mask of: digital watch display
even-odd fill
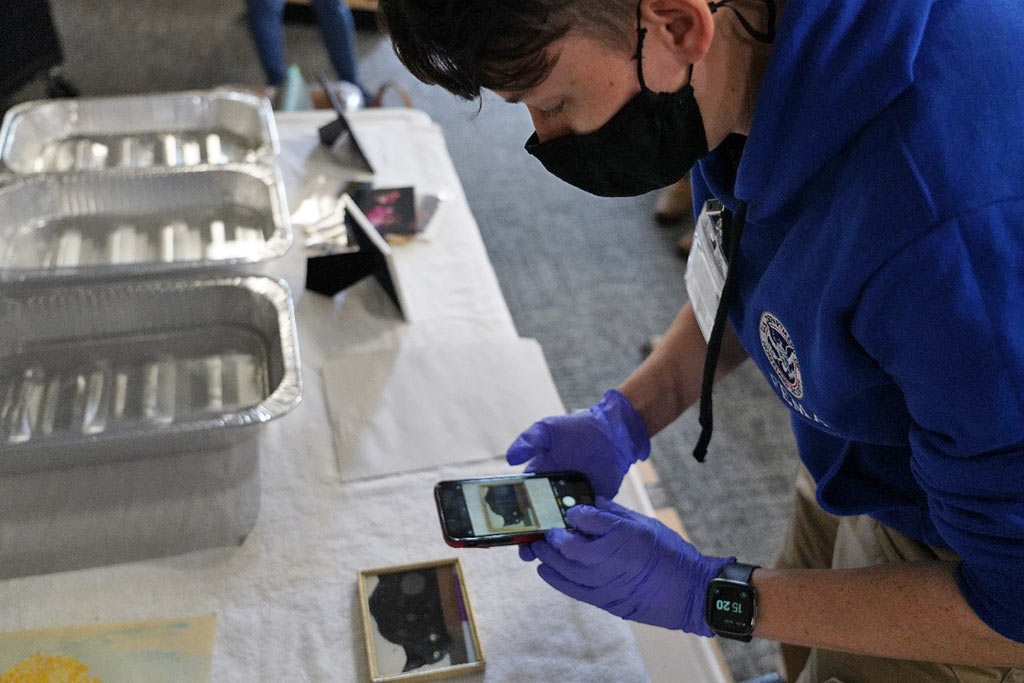
[[[732,563],[725,566],[716,578],[711,581],[707,594],[706,617],[708,625],[716,635],[747,642],[751,639],[756,615],[756,592],[751,582],[752,572],[759,567],[737,563]]]

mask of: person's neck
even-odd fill
[[[752,123],[757,97],[772,46],[758,42],[749,37],[731,14],[722,12],[717,24],[715,38],[707,55],[695,65],[693,75],[694,93],[702,114],[709,149],[714,149],[731,133],[748,135]],[[781,14],[782,3],[777,2]],[[749,16],[752,20],[755,13],[750,12]]]

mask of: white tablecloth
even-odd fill
[[[356,573],[362,569],[455,556],[462,557],[487,661],[486,672],[466,680],[509,681],[647,681],[633,633],[625,622],[551,591],[510,548],[456,551],[442,544],[430,492],[438,478],[502,472],[503,460],[419,471],[345,483],[338,476],[321,372],[324,361],[342,354],[516,333],[438,129],[425,115],[408,110],[375,110],[353,116],[382,186],[413,184],[421,191],[444,195],[434,241],[403,246],[395,257],[409,307],[407,323],[399,321],[392,305],[373,280],[364,281],[333,300],[303,291],[304,255],[300,245],[266,270],[289,281],[295,299],[304,386],[303,403],[289,416],[268,425],[261,440],[259,469],[228,478],[229,464],[179,483],[159,506],[150,504],[171,465],[154,460],[135,464],[128,478],[115,466],[49,475],[81,481],[86,489],[107,483],[107,495],[90,508],[85,492],[68,510],[54,496],[45,515],[0,517],[0,558],[40,552],[60,567],[59,553],[47,545],[54,535],[79,549],[97,548],[84,564],[131,558],[133,545],[149,539],[140,556],[158,554],[160,537],[179,538],[185,529],[245,527],[245,496],[222,496],[244,485],[214,486],[217,476],[261,488],[259,516],[244,543],[178,555],[0,581],[0,630],[36,628],[58,624],[110,622],[218,612],[219,618],[212,670],[213,681],[352,681],[369,679],[356,595]],[[308,193],[335,189],[343,175],[317,146],[316,131],[323,113],[283,115],[279,121],[283,152],[281,162],[292,210]],[[176,461],[180,470],[197,466],[186,457]]]

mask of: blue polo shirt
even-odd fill
[[[800,456],[817,482],[817,497],[824,510],[840,515],[866,514],[911,537],[956,551],[962,558],[956,576],[964,597],[983,621],[1008,638],[1024,643],[1024,58],[1024,15],[1017,0],[950,0],[877,3],[870,0],[790,0],[785,8],[741,159],[717,149],[693,169],[696,207],[712,194],[734,209],[739,198],[750,207],[736,266],[738,295],[730,308],[730,319],[746,349],[790,410]]]

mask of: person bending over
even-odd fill
[[[569,511],[574,531],[556,530],[520,552],[554,588],[622,617],[698,634],[779,640],[791,681],[1021,680],[1024,663],[1024,184],[1024,60],[1018,58],[1024,15],[1011,0],[889,2],[792,0],[778,6],[770,0],[380,0],[399,57],[417,77],[472,100],[485,88],[527,108],[537,129],[525,146],[552,174],[596,195],[634,195],[669,186],[691,170],[695,205],[702,213],[687,273],[688,300],[661,342],[635,372],[587,411],[544,419],[525,430],[507,452],[508,463],[536,470],[582,470],[604,499]],[[699,400],[702,434],[694,455],[703,460],[712,430],[711,383],[749,356],[790,410],[803,470],[798,478],[796,515],[776,568],[762,569],[703,554],[659,523],[610,502],[630,465],[649,455],[649,439]]]

